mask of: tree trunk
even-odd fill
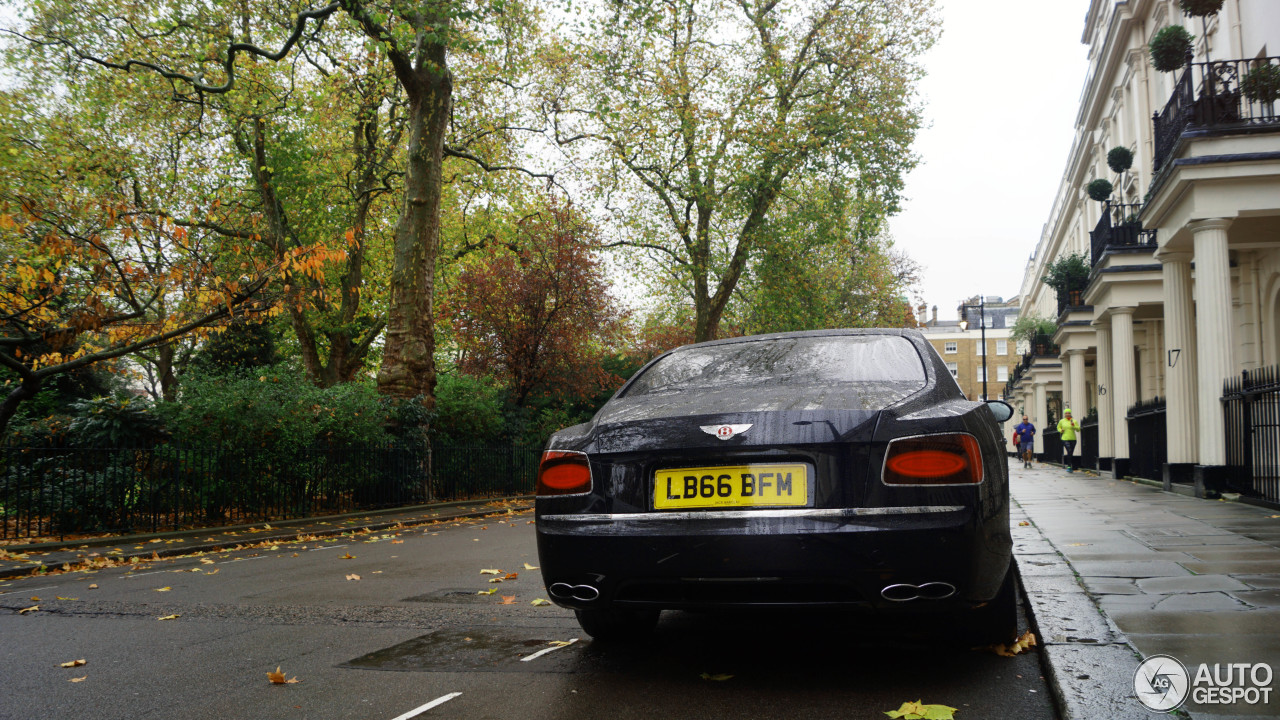
[[[30,376],[22,380],[21,384],[8,394],[0,405],[0,438],[6,434],[8,424],[15,414],[21,402],[33,398],[39,389],[43,379],[39,376]]]
[[[386,338],[377,383],[380,394],[405,399],[421,396],[428,406],[433,406],[435,385],[433,301],[435,264],[439,243],[439,210],[442,186],[442,157],[451,105],[452,78],[447,68],[444,45],[429,44],[415,69],[412,83],[404,83],[409,103],[409,137],[405,183],[405,199],[395,233],[393,266]]]

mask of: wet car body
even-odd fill
[[[678,348],[646,365],[588,422],[553,435],[542,467],[570,461],[589,471],[589,483],[557,491],[540,481],[536,510],[538,547],[543,576],[554,603],[576,610],[587,632],[602,638],[655,621],[655,610],[769,607],[812,607],[955,613],[980,641],[1004,641],[1014,630],[1007,474],[999,427],[989,405],[966,400],[940,358],[917,330],[833,330],[736,338]],[[935,477],[909,480],[885,468],[905,448],[927,452],[933,441],[958,443],[955,455],[972,458],[978,482],[944,482]]]

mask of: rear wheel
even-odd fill
[[[583,630],[595,640],[606,641],[616,641],[635,640],[643,637],[650,633],[656,625],[660,614],[659,610],[578,609],[575,613],[578,621]]]
[[[972,646],[982,646],[1009,643],[1017,638],[1018,621],[1016,584],[1014,574],[1014,568],[1011,564],[996,596],[988,603],[978,608],[957,615],[959,637],[963,643]]]

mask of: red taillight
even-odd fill
[[[922,485],[977,484],[983,480],[983,467],[980,450],[974,437],[966,434],[949,434],[900,439],[890,443],[884,466],[883,481],[889,485]]]
[[[591,488],[591,475],[587,457],[584,453],[569,451],[545,451],[540,465],[536,493],[540,496],[575,494],[589,492]]]

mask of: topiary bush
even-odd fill
[[[1180,7],[1184,13],[1189,16],[1207,17],[1215,14],[1221,10],[1224,4],[1224,0],[1179,0]]]
[[[1179,25],[1172,25],[1162,29],[1154,35],[1149,45],[1149,52],[1154,68],[1161,72],[1172,72],[1184,66],[1187,55],[1192,50],[1194,38],[1186,29]]]
[[[1251,101],[1268,104],[1276,101],[1280,96],[1280,66],[1265,64],[1256,67],[1249,71],[1241,80],[1240,87],[1245,96]]]
[[[1114,188],[1110,181],[1103,179],[1097,179],[1086,185],[1086,191],[1091,199],[1101,202],[1107,200],[1111,195]]]
[[[1125,172],[1132,167],[1133,157],[1133,153],[1127,147],[1121,146],[1115,146],[1107,153],[1107,163],[1112,172],[1121,173]]]

